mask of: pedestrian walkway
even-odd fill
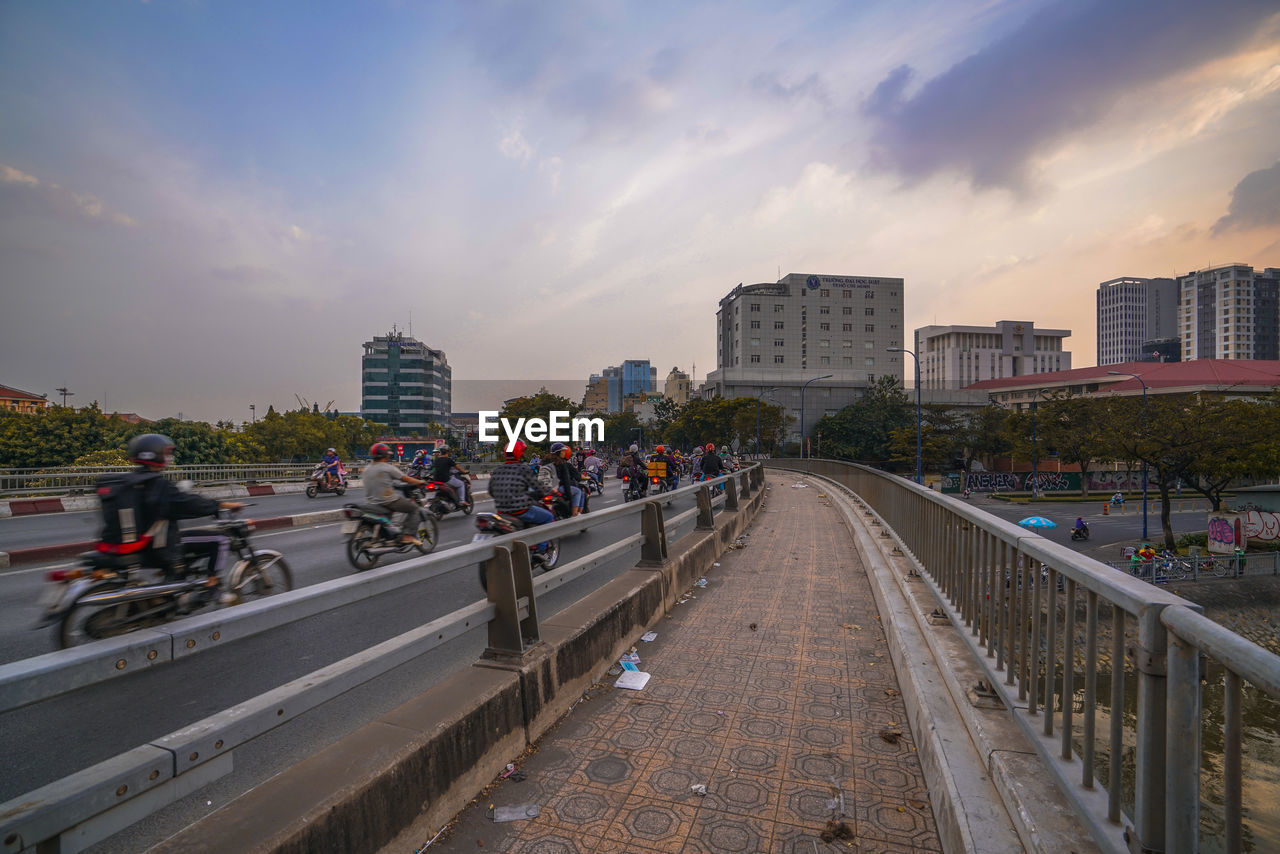
[[[616,852],[934,852],[942,850],[890,657],[869,584],[842,517],[814,480],[805,488],[793,488],[794,476],[772,473],[767,501],[740,548],[728,551],[689,598],[656,626],[657,640],[638,644],[639,669],[652,675],[640,692],[614,688],[612,676],[597,687],[517,765],[519,773],[492,786],[431,846],[430,853],[492,851],[549,854]],[[537,806],[536,817],[508,822],[493,822],[491,809]]]

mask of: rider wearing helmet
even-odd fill
[[[655,451],[648,461],[648,473],[650,477],[658,477],[666,481],[668,487],[673,488],[678,484],[678,470],[674,459],[667,453],[665,445],[660,444],[655,447]]]
[[[221,509],[236,510],[244,506],[237,502],[219,502],[182,489],[175,483],[164,478],[161,473],[172,461],[174,443],[169,437],[158,434],[145,434],[134,437],[127,445],[127,457],[138,467],[130,473],[105,475],[98,480],[97,487],[104,527],[96,550],[107,554],[139,556],[144,566],[159,568],[169,577],[183,577],[194,561],[204,560],[204,574],[214,578],[229,548],[229,539],[216,529],[193,529],[180,531],[178,520],[214,515]]]
[[[550,450],[560,491],[570,503],[572,507],[571,516],[581,515],[585,505],[585,495],[579,484],[583,477],[571,461],[572,453],[570,447],[560,442],[552,443]]]
[[[700,470],[704,477],[708,479],[721,476],[723,472],[723,462],[720,456],[715,453],[715,445],[711,443],[707,443],[705,447],[700,466]]]
[[[325,475],[326,487],[329,488],[340,482],[341,468],[340,459],[335,448],[329,447],[326,452],[323,459],[326,469]]]
[[[517,517],[528,525],[539,525],[554,521],[554,514],[533,502],[536,497],[540,498],[543,493],[537,476],[530,467],[522,463],[526,448],[524,441],[516,440],[510,449],[505,452],[505,462],[491,473],[489,484],[489,493],[494,503],[496,512]]]
[[[603,471],[604,463],[592,448],[584,449],[583,472],[594,480],[598,485],[602,485],[603,479]]]
[[[417,503],[397,491],[395,485],[398,481],[415,485],[425,485],[424,481],[406,474],[390,462],[392,450],[388,444],[379,442],[371,446],[370,455],[374,462],[362,471],[362,483],[367,501],[383,508],[394,521],[394,513],[403,513],[407,522],[421,509]],[[421,545],[421,541],[407,532],[402,532],[399,539],[403,543]]]
[[[465,506],[469,504],[466,481],[469,477],[469,471],[458,466],[447,446],[441,446],[437,450],[432,460],[432,479],[445,485],[454,492],[459,506]]]

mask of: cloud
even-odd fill
[[[533,149],[524,137],[519,129],[513,128],[505,133],[499,143],[499,150],[503,156],[509,159],[519,161],[522,166],[528,163],[533,154]]]
[[[1275,4],[1264,0],[1211,4],[1193,0],[1062,0],[1040,11],[1015,31],[975,53],[908,94],[914,72],[907,65],[894,68],[863,103],[862,112],[876,124],[871,141],[871,165],[915,180],[944,170],[966,175],[975,186],[1027,190],[1035,183],[1037,161],[1053,152],[1065,139],[1091,129],[1123,95],[1235,52],[1274,29]]]
[[[649,76],[658,83],[669,84],[676,80],[684,69],[686,62],[685,53],[680,49],[673,47],[667,47],[657,52],[654,56],[649,69]]]
[[[15,204],[32,203],[44,212],[60,216],[93,220],[125,227],[137,226],[137,221],[127,214],[109,209],[99,198],[90,194],[77,193],[50,182],[43,181],[36,177],[8,165],[0,164],[0,200]]]
[[[1232,191],[1232,199],[1227,214],[1218,220],[1212,230],[1215,235],[1230,231],[1280,225],[1280,161],[1268,168],[1260,169],[1250,173],[1240,180]]]
[[[670,104],[670,98],[665,89],[647,80],[618,76],[608,72],[598,71],[581,74],[552,90],[548,95],[548,104],[557,112],[583,120],[586,138],[622,140],[643,126]]]
[[[794,105],[805,99],[810,99],[824,107],[830,106],[831,99],[827,86],[817,73],[813,73],[798,83],[789,85],[782,82],[776,71],[757,74],[752,80],[750,86],[752,91],[765,97],[785,102]]]

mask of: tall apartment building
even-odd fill
[[[443,351],[434,350],[416,339],[394,330],[386,336],[377,336],[363,345],[361,384],[362,390],[361,412],[364,418],[387,424],[395,435],[425,434],[430,423],[448,424],[451,414],[451,371]]]
[[[678,405],[684,405],[689,401],[691,390],[691,379],[688,373],[681,371],[677,367],[673,367],[665,380],[663,391],[663,397],[671,400]]]
[[[1178,306],[1178,283],[1170,278],[1149,278],[1121,277],[1100,283],[1096,294],[1097,364],[1101,366],[1139,360],[1144,357],[1143,342],[1177,336]]]
[[[623,411],[625,402],[628,397],[658,392],[657,371],[648,360],[626,360],[619,366],[606,367],[600,374],[592,374],[589,379],[587,395],[593,407],[593,411],[617,413]],[[603,407],[599,405],[600,397],[603,393],[604,399]],[[586,397],[583,405],[587,404]]]
[[[959,389],[978,381],[1071,369],[1071,353],[1063,349],[1063,340],[1071,335],[1071,330],[1051,329],[1036,329],[1032,322],[1004,320],[992,326],[925,326],[914,331],[914,349],[920,360],[921,389]]]
[[[703,396],[735,397],[768,394],[764,399],[784,406],[795,421],[791,435],[799,433],[801,395],[805,383],[828,374],[830,378],[814,381],[803,395],[805,432],[824,414],[832,414],[861,397],[869,383],[879,377],[891,376],[901,385],[904,354],[887,352],[889,348],[903,346],[904,282],[902,278],[791,273],[774,283],[739,285],[720,300],[717,315],[717,368],[709,373],[702,389]]]
[[[608,381],[603,375],[593,374],[589,378],[582,403],[583,411],[590,413],[608,413]]]
[[[1233,263],[1192,272],[1178,279],[1180,297],[1178,330],[1182,343],[1182,357],[1184,361],[1200,359],[1280,359],[1280,268],[1269,267],[1259,272],[1249,265]]]

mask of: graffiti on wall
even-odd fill
[[[1246,536],[1251,539],[1266,540],[1271,541],[1280,539],[1280,514],[1271,511],[1261,510],[1247,510],[1239,514],[1242,520],[1243,528]]]

